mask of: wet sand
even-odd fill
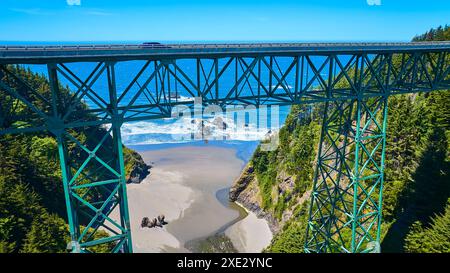
[[[269,245],[273,236],[271,231],[267,223],[264,219],[257,218],[256,214],[250,211],[246,210],[248,214],[244,219],[232,225],[225,230],[225,234],[231,241],[236,249],[241,253],[260,253],[265,247]]]
[[[205,145],[201,146],[191,146],[187,145],[146,151],[139,151],[145,161],[152,164],[151,174],[139,184],[128,184],[127,189],[134,252],[190,252],[184,246],[186,242],[214,234],[222,228],[236,221],[240,216],[239,210],[226,205],[217,198],[217,192],[231,186],[233,182],[240,174],[245,162],[237,157],[235,149]],[[165,214],[168,224],[161,228],[141,228],[140,224],[143,217],[155,218],[160,214]],[[249,236],[244,223],[233,230],[235,237],[245,238]],[[118,211],[112,212],[112,217],[117,219]],[[252,222],[248,222],[252,228],[259,227]],[[264,228],[265,221],[258,226]],[[250,243],[250,239],[243,239]]]
[[[153,166],[150,175],[139,184],[127,184],[128,199],[133,245],[134,252],[191,252],[184,247],[186,242],[212,235],[228,226],[227,232],[237,244],[236,248],[245,252],[259,249],[259,245],[270,240],[267,233],[259,234],[268,237],[258,239],[262,243],[255,243],[250,231],[254,228],[263,230],[268,229],[267,223],[263,220],[256,221],[248,216],[242,221],[235,222],[243,218],[238,209],[228,206],[219,200],[217,196],[218,192],[230,187],[243,169],[245,162],[237,157],[235,149],[210,145],[196,146],[185,145],[169,148],[139,151],[145,162]],[[143,217],[154,218],[161,214],[165,214],[168,224],[161,228],[141,228],[140,224]],[[112,212],[112,218],[117,219],[118,211]]]
[[[134,252],[160,252],[163,246],[165,246],[177,249],[182,247],[177,238],[167,232],[165,227],[148,229],[140,227],[141,221],[143,217],[149,217],[151,220],[161,214],[165,215],[166,221],[170,222],[183,216],[184,210],[189,207],[192,202],[194,192],[188,187],[183,185],[183,173],[178,171],[168,171],[161,168],[152,168],[149,176],[139,184],[127,184],[127,190],[133,245]],[[118,219],[118,210],[116,209],[112,214],[112,218]]]

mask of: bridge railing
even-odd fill
[[[443,46],[450,45],[450,42],[444,42],[359,42],[355,43],[351,42],[337,42],[315,43],[276,43],[272,42],[254,43],[202,43],[182,44],[172,43],[156,45],[130,44],[108,44],[64,45],[0,45],[0,50],[9,51],[23,50],[28,51],[79,50],[118,50],[161,49],[161,46],[167,46],[167,49],[199,49],[203,48],[214,49],[250,48],[306,48],[317,47],[318,49],[322,48],[333,47],[337,48],[342,47],[409,47],[413,48],[417,46],[423,47],[430,46]]]
[[[193,49],[188,57],[196,72],[190,73],[177,62],[178,57],[157,57],[139,62],[138,70],[127,74],[127,85],[117,84],[116,80],[120,74],[120,58],[100,58],[93,61],[88,76],[73,69],[62,58],[43,61],[49,84],[37,87],[23,79],[15,66],[0,64],[0,135],[30,132],[50,132],[57,137],[71,237],[74,246],[86,251],[94,245],[115,242],[114,251],[131,251],[131,239],[120,128],[123,122],[169,117],[173,107],[193,103],[173,100],[171,93],[181,91],[190,97],[200,97],[205,105],[287,105],[311,103],[326,104],[314,188],[312,195],[310,216],[308,228],[306,251],[312,252],[333,251],[359,252],[367,250],[369,245],[380,240],[381,206],[382,200],[374,197],[382,195],[386,130],[387,99],[389,95],[450,89],[450,46],[442,50],[415,50],[373,53],[366,43],[353,50],[340,54],[335,52],[319,54],[313,51],[281,58],[280,55],[259,53],[251,57],[228,53],[215,58]],[[75,129],[81,130],[101,124],[112,126],[104,133],[104,139],[87,145],[83,139],[73,133]],[[101,188],[105,190],[95,201],[97,208],[81,195],[86,188],[94,189]],[[90,240],[100,226],[114,227],[115,234],[98,240]],[[176,45],[186,51],[198,47],[224,48],[218,44],[185,45]],[[119,206],[121,219],[117,221],[107,219],[112,210],[112,204]],[[103,169],[104,177],[86,177],[82,173],[99,168]],[[80,222],[76,216],[86,212],[90,221]],[[71,46],[53,46],[51,50],[78,48]],[[66,148],[74,146],[81,152],[70,154]],[[81,102],[90,99],[94,107],[85,107]],[[64,93],[62,89],[64,79],[71,84]],[[229,44],[230,49],[237,46],[249,48],[253,45]],[[109,151],[108,155],[97,151],[102,148]],[[336,44],[323,43],[322,48]],[[82,47],[95,50],[95,45]],[[422,43],[403,43],[408,46]],[[276,49],[279,44],[268,44]],[[12,64],[23,64],[20,59]],[[300,44],[306,47],[318,44]],[[280,58],[287,63],[279,65]],[[39,50],[38,46],[26,50]],[[92,223],[84,227],[82,223]]]

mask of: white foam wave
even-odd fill
[[[123,124],[121,132],[123,140],[125,144],[148,144],[171,143],[181,143],[202,140],[227,140],[250,141],[256,141],[265,139],[270,134],[276,132],[278,128],[258,128],[257,124],[240,122],[229,118],[217,116],[202,118],[204,119],[183,117],[176,119],[175,118],[156,121],[143,121]]]
[[[178,101],[182,102],[185,101],[194,101],[194,98],[192,97],[180,96],[178,99]]]
[[[287,85],[283,83],[284,84],[282,85],[278,85],[278,88],[277,85],[272,85],[271,87],[272,89],[276,87],[277,87],[277,89],[284,89],[283,86],[284,85],[286,88],[290,89],[294,88],[290,85]],[[267,86],[266,86],[267,88],[269,87]]]

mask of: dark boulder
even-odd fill
[[[167,223],[165,220],[165,216],[163,215],[159,215],[157,218],[159,223],[162,225],[166,225]]]
[[[148,217],[144,217],[141,222],[141,227],[143,228],[148,226],[149,224],[149,219]]]

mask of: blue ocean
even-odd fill
[[[225,114],[219,118],[221,122],[217,122],[217,116],[204,115],[201,122],[194,117],[167,118],[125,123],[122,128],[122,136],[124,144],[139,149],[136,145],[146,147],[146,149],[154,148],[158,145],[182,143],[202,143],[206,140],[217,145],[222,142],[243,147],[239,150],[252,150],[258,142],[266,137],[268,133],[276,132],[284,122],[290,110],[290,106],[281,106],[275,109],[269,108],[267,116],[260,115],[260,109],[250,110],[240,116],[238,112],[230,115]],[[115,64],[117,90],[119,97],[143,66],[146,61],[126,61]],[[98,63],[67,63],[66,67],[81,79],[86,79]],[[195,64],[196,60],[190,59],[181,59],[176,62],[177,66],[191,79],[195,79],[197,73]],[[235,73],[224,73],[220,79],[219,95],[224,96],[231,89],[235,82]],[[92,89],[101,97],[106,99],[109,97],[105,72],[92,86]],[[286,70],[292,61],[292,57],[278,57],[276,67],[280,72]],[[191,100],[195,99],[184,89],[180,87],[177,91],[177,100]],[[48,76],[47,67],[43,65],[29,65],[30,69],[35,72]],[[243,92],[250,92],[250,88],[256,91],[258,84],[255,80],[242,85]],[[284,84],[290,88],[294,85],[295,75],[291,72],[286,78]],[[59,76],[60,83],[76,91],[77,89],[67,78]],[[212,62],[205,61],[202,82],[206,81]],[[83,101],[90,106],[95,107],[94,101],[84,96]],[[123,98],[122,104],[126,104],[131,100],[132,94]],[[145,98],[140,97],[134,104],[146,104]],[[226,128],[216,128],[217,123],[226,123]],[[313,58],[312,61],[320,66],[322,60]],[[205,123],[208,128],[207,136],[203,135]],[[313,76],[305,74],[304,81],[309,80]],[[225,60],[219,60],[219,68],[225,64]],[[321,76],[326,77],[326,68]],[[272,88],[278,83],[275,79]],[[145,81],[145,72],[141,80]],[[261,120],[266,125],[261,127]],[[248,151],[243,159],[248,157]],[[25,44],[18,41],[16,44]],[[279,85],[277,89],[283,89]],[[201,132],[201,136],[196,130]]]

